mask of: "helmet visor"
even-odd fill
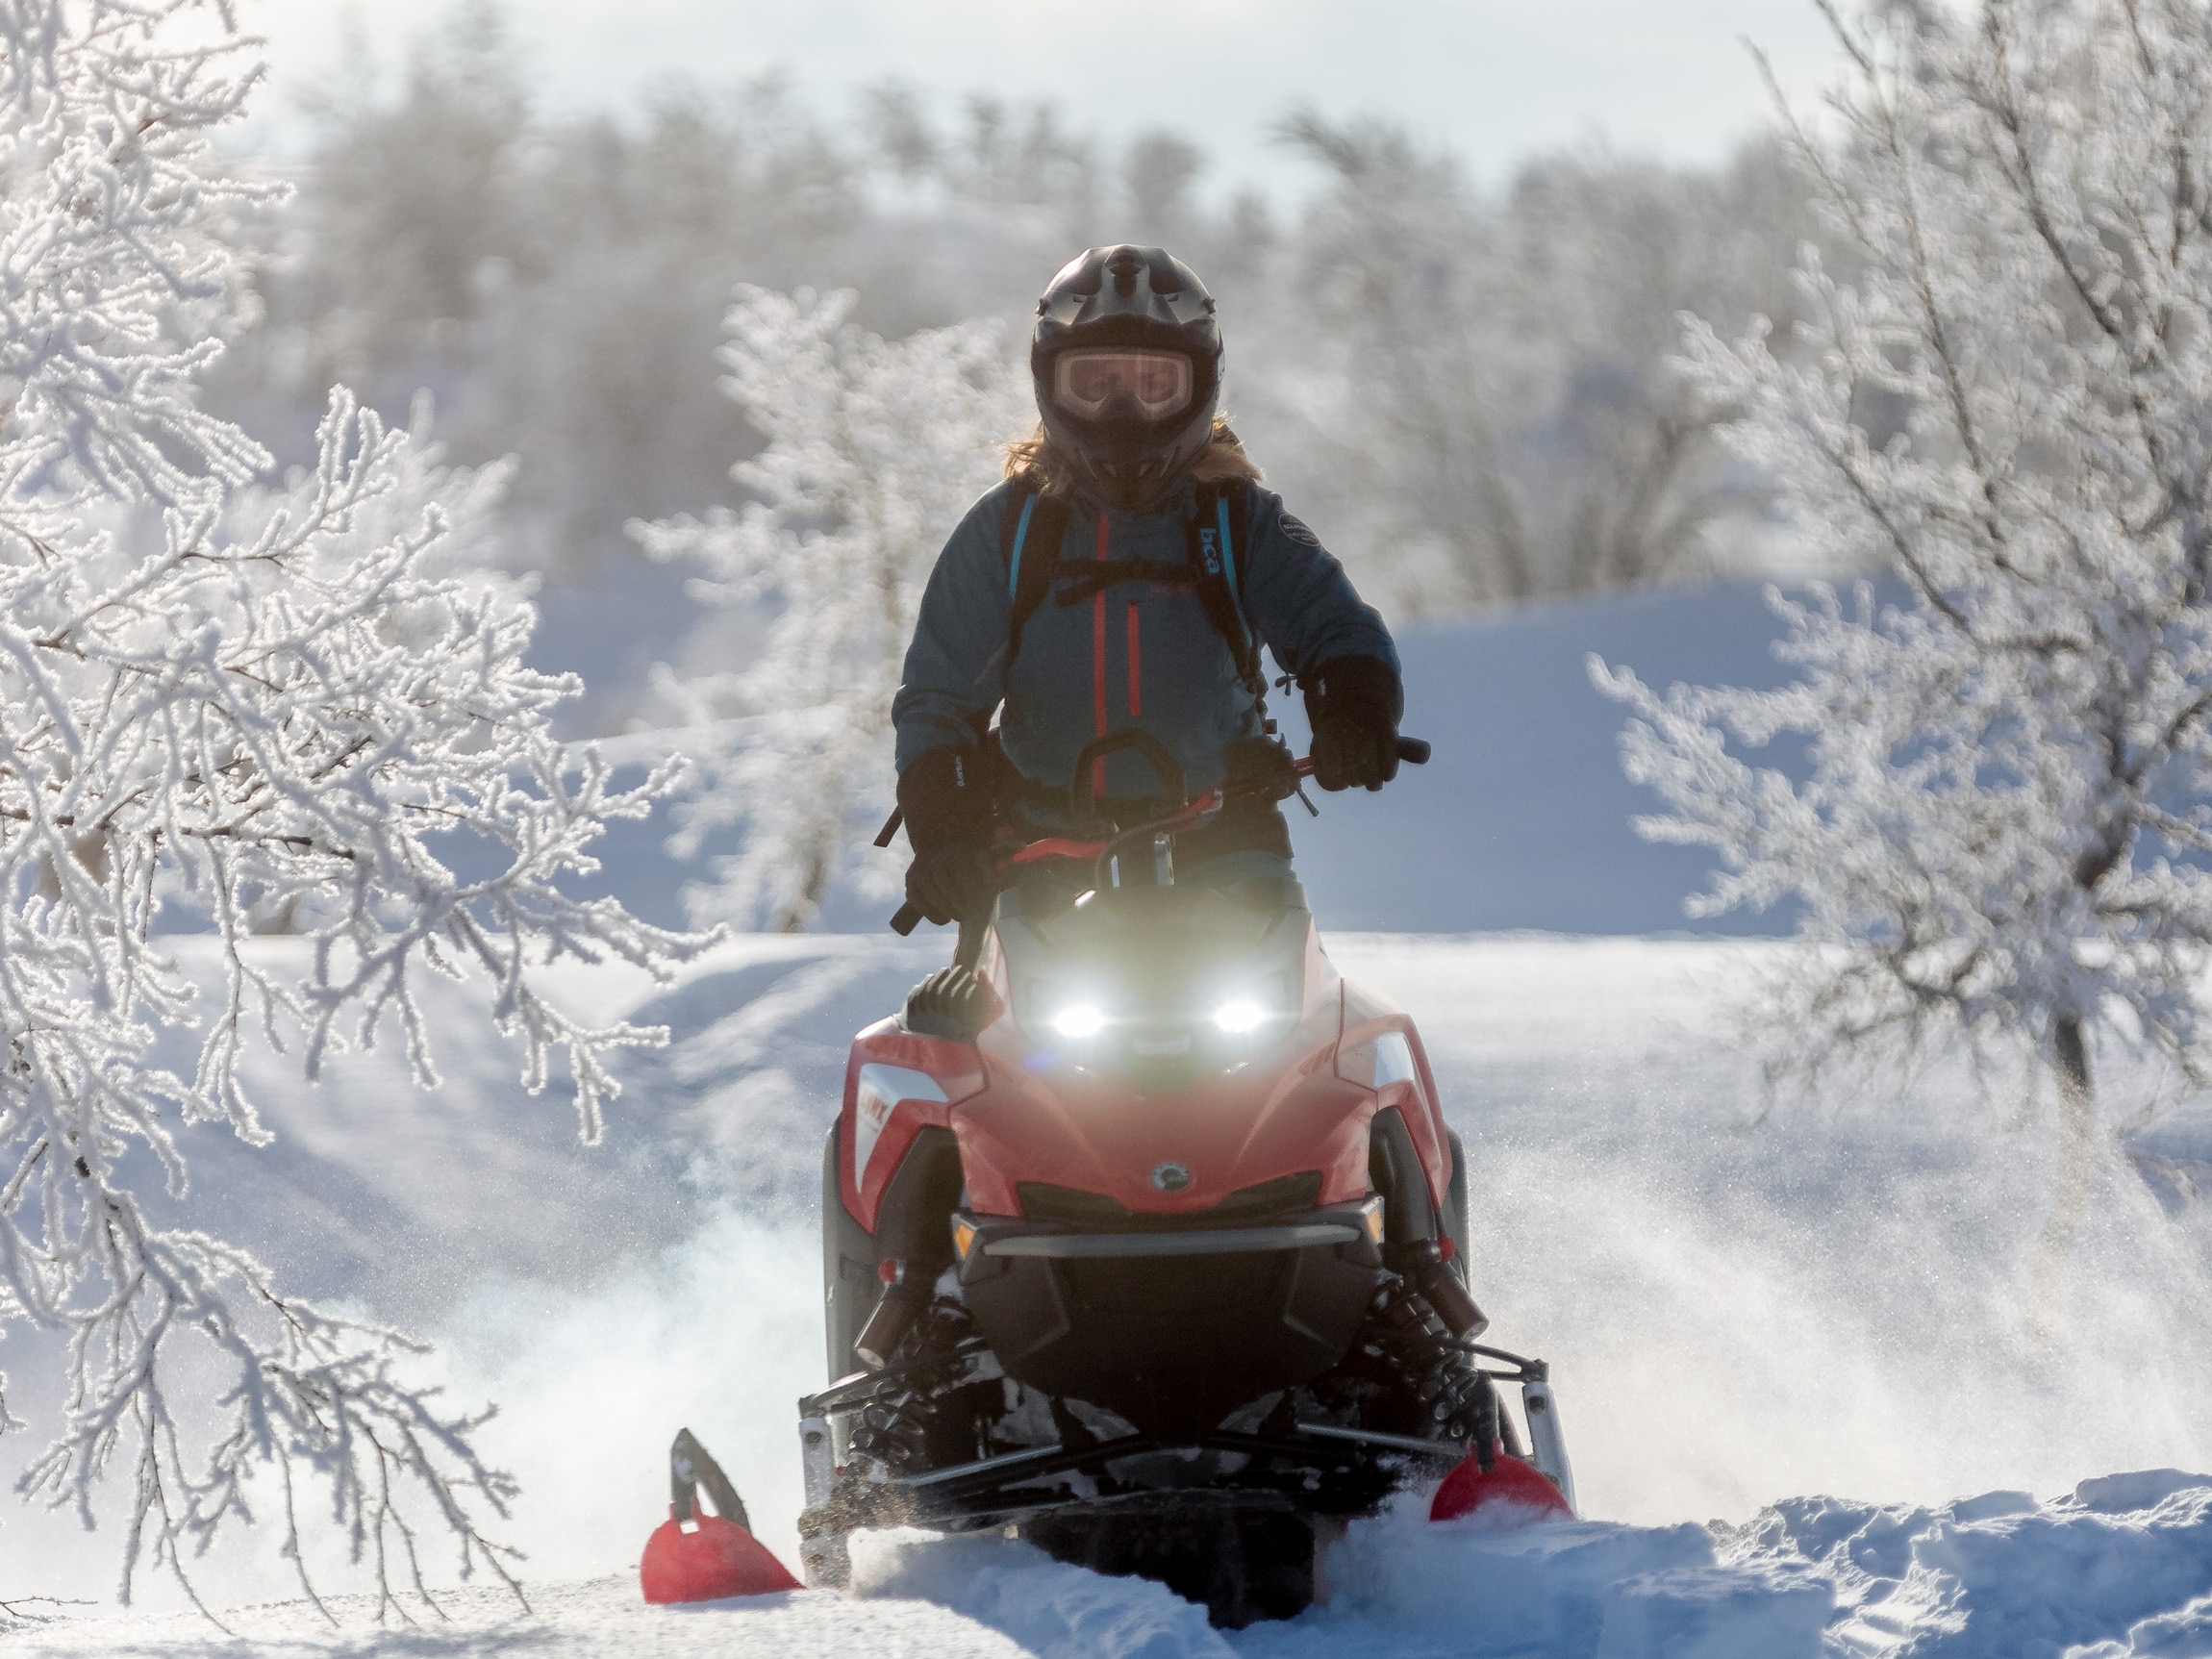
[[[1087,349],[1063,352],[1054,363],[1053,396],[1059,407],[1078,419],[1096,420],[1118,397],[1126,396],[1147,421],[1162,421],[1181,412],[1191,401],[1194,378],[1190,358],[1178,352],[1139,349]]]

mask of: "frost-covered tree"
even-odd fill
[[[1832,134],[1796,133],[1834,229],[1864,273],[1848,286],[1808,258],[1797,366],[1780,362],[1760,330],[1733,344],[1694,327],[1688,356],[1707,391],[1743,411],[1726,439],[1781,484],[1797,532],[1835,564],[1888,563],[1909,594],[1894,607],[1826,593],[1780,606],[1796,683],[1772,692],[1675,687],[1663,695],[1593,664],[1601,683],[1639,712],[1623,742],[1627,767],[1672,809],[1646,833],[1718,848],[1725,868],[1695,913],[1797,900],[1814,951],[1787,990],[1787,1040],[1813,1060],[1923,1046],[1946,1034],[2028,1043],[2057,1076],[2068,1171],[2054,1226],[2062,1242],[2085,1201],[2098,1130],[2091,1064],[2099,1029],[2168,1055],[2198,1080],[2207,1073],[2203,973],[2212,927],[2212,20],[2199,0],[1985,0],[1969,16],[1935,8],[1877,10],[1853,25],[1827,9],[1851,69]],[[1810,756],[1798,782],[1744,756],[1777,740]],[[1896,435],[1869,441],[1878,416]]]
[[[667,777],[620,792],[594,760],[575,766],[550,735],[548,710],[573,687],[522,666],[533,616],[509,591],[465,574],[499,480],[446,471],[425,445],[333,392],[311,467],[274,487],[259,445],[198,404],[196,387],[237,308],[239,270],[225,237],[271,192],[221,175],[207,134],[237,113],[258,75],[221,0],[8,0],[0,6],[0,1336],[40,1331],[63,1359],[64,1419],[19,1486],[93,1521],[101,1477],[120,1470],[128,1493],[123,1593],[141,1561],[169,1568],[266,1506],[294,1560],[315,1509],[332,1518],[384,1593],[418,1574],[418,1526],[451,1529],[464,1565],[506,1570],[483,1531],[513,1487],[472,1448],[479,1421],[408,1378],[411,1341],[301,1301],[192,1205],[185,1156],[193,1132],[268,1140],[239,1073],[249,1042],[295,1042],[310,1079],[331,1050],[396,1029],[424,1086],[436,1081],[415,999],[424,976],[484,976],[534,1086],[565,1059],[588,1139],[596,1134],[610,1051],[651,1034],[578,1023],[542,995],[536,962],[565,953],[661,968],[693,943],[563,891],[608,817],[641,815]],[[180,910],[204,915],[214,949],[185,951],[154,922]],[[311,951],[268,954],[249,936],[273,924],[306,935]],[[157,1065],[157,1039],[192,1063]]]
[[[704,787],[681,808],[677,851],[691,857],[711,833],[742,823],[742,849],[716,862],[717,887],[692,892],[696,914],[794,929],[809,920],[852,846],[866,839],[892,800],[891,705],[922,591],[938,553],[969,503],[998,476],[1005,442],[1031,414],[1026,377],[1016,373],[995,324],[969,322],[888,341],[852,324],[853,292],[780,294],[742,287],[728,315],[724,388],[769,444],[731,474],[754,498],[741,509],[631,526],[653,558],[697,560],[708,573],[691,588],[697,598],[740,623],[693,642],[687,673],[664,668],[660,679]]]
[[[1798,237],[1801,193],[1767,141],[1752,142],[1724,169],[1689,173],[1595,151],[1532,158],[1499,197],[1477,191],[1453,155],[1421,151],[1401,129],[1377,121],[1334,124],[1306,112],[1285,121],[1280,136],[1327,169],[1292,253],[1296,274],[1274,324],[1272,393],[1303,417],[1285,423],[1262,402],[1252,432],[1336,524],[1366,583],[1410,610],[1443,612],[1705,573],[1731,556],[1716,532],[1741,515],[1758,481],[1725,467],[1710,430],[1723,408],[1692,392],[1669,363],[1684,309],[1732,326],[1788,301],[1787,256]]]

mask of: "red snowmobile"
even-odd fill
[[[1317,1541],[1406,1485],[1452,1473],[1460,1510],[1489,1492],[1571,1514],[1571,1478],[1544,1364],[1475,1344],[1487,1322],[1467,1290],[1467,1169],[1409,1017],[1340,977],[1322,951],[1299,884],[1286,876],[1222,889],[1175,884],[1175,842],[1221,811],[1219,790],[1160,819],[1089,841],[1046,840],[1010,852],[1006,872],[1053,860],[1076,881],[1015,883],[988,925],[964,924],[955,963],[853,1042],[841,1115],[825,1147],[823,1218],[830,1389],[800,1402],[806,1486],[801,1562],[810,1584],[842,1584],[850,1531],[904,1523],[946,1531],[1008,1529],[1066,1562],[1159,1579],[1230,1626],[1295,1614],[1314,1596]],[[1093,743],[1074,768],[1082,797],[1099,755],[1133,747],[1149,757],[1171,799],[1186,798],[1173,757],[1143,733]],[[1283,796],[1311,767],[1278,751],[1271,792]],[[1501,1407],[1496,1382],[1518,1384],[1526,1434]],[[1425,762],[1427,744],[1405,742],[1402,758]]]

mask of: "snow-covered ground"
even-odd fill
[[[648,1611],[628,1574],[664,1506],[666,1441],[688,1423],[733,1471],[765,1539],[791,1558],[799,1495],[791,1401],[821,1379],[813,1192],[848,1036],[943,954],[944,943],[826,937],[739,941],[665,992],[611,972],[572,976],[578,1005],[667,1022],[674,1045],[636,1060],[603,1148],[582,1151],[560,1106],[514,1088],[511,1056],[465,996],[434,1010],[448,1086],[435,1096],[409,1088],[393,1054],[356,1057],[314,1093],[267,1062],[263,1096],[280,1142],[261,1154],[195,1131],[197,1191],[301,1285],[434,1333],[455,1393],[504,1404],[489,1444],[526,1482],[513,1527],[534,1613],[478,1586],[395,1629],[340,1601],[335,1628],[295,1601],[287,1567],[251,1540],[199,1569],[235,1636],[216,1631],[155,1583],[137,1611],[25,1602],[0,1623],[0,1652],[31,1654],[857,1653],[1700,1655],[1750,1659],[1815,1653],[2096,1657],[2212,1654],[2212,1224],[2188,1191],[2212,1187],[2212,1123],[2186,1100],[2102,1171],[2091,1223],[2055,1280],[2033,1270],[2054,1184],[2049,1116],[2016,1088],[1977,1093],[1950,1071],[1822,1101],[1763,1098],[1751,1045],[1723,1012],[1774,943],[1369,935],[1332,939],[1338,963],[1416,1014],[1474,1165],[1477,1289],[1500,1343],[1551,1359],[1588,1521],[1524,1532],[1428,1527],[1409,1512],[1359,1524],[1327,1563],[1335,1598],[1297,1621],[1222,1637],[1158,1587],[1094,1577],[1002,1541],[876,1540],[854,1598],[806,1593],[756,1606]],[[0,1597],[110,1596],[118,1540],[20,1510],[0,1529]],[[0,1464],[18,1465],[49,1413],[34,1345],[10,1344],[11,1406],[36,1423]],[[2113,1063],[2108,1099],[2132,1110],[2156,1082]]]

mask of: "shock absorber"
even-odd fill
[[[890,1358],[903,1368],[896,1383],[872,1398],[861,1412],[848,1443],[856,1461],[867,1459],[893,1475],[927,1466],[941,1421],[943,1390],[962,1379],[962,1366],[954,1352],[971,1328],[966,1310],[954,1302],[940,1300],[933,1303]]]
[[[1424,1419],[1422,1432],[1434,1438],[1470,1444],[1483,1470],[1494,1467],[1499,1433],[1499,1405],[1489,1378],[1452,1346],[1452,1336],[1426,1299],[1400,1275],[1388,1275],[1370,1304],[1364,1345],[1389,1364]]]

